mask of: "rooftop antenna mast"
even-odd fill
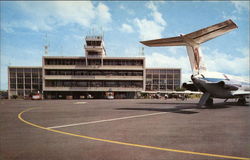
[[[44,51],[45,55],[48,55],[48,52],[49,46],[47,32],[45,36],[45,40]]]
[[[139,56],[145,57],[144,56],[144,47],[140,47],[142,48],[139,48]]]
[[[101,33],[102,38],[104,38],[104,32],[103,27],[100,27]]]

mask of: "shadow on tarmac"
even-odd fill
[[[169,102],[161,103],[163,102],[158,103],[154,102],[142,102],[144,103],[139,103],[137,104],[153,105],[160,105],[164,104],[169,105],[185,105],[189,104],[190,105],[195,105],[193,106],[175,106],[178,107],[184,107],[184,109],[200,109],[197,106],[198,103],[187,103],[189,102],[184,103],[180,102],[181,103],[175,102],[171,102],[167,103]],[[213,106],[209,106],[206,108],[204,109],[219,109],[230,108],[232,106],[236,107],[237,106],[242,107],[237,104],[238,103],[232,102],[223,102],[221,103],[214,103]],[[249,105],[244,105],[247,106]]]
[[[149,111],[165,112],[177,113],[184,114],[195,114],[200,112],[194,111],[184,110],[187,109],[193,109],[197,108],[193,106],[192,107],[188,106],[190,107],[185,106],[187,107],[179,106],[174,107],[176,108],[118,108],[115,110],[130,110]]]
[[[188,110],[191,109],[200,109],[197,107],[197,103],[181,103],[184,104],[189,104],[189,106],[181,106],[180,103],[175,103],[179,105],[172,108],[152,108],[154,107],[148,108],[118,108],[115,110],[131,110],[148,111],[166,112],[176,113],[185,114],[194,114],[199,113],[199,110],[196,111],[192,110]],[[212,106],[208,106],[207,108],[204,109],[214,110],[212,109],[222,109],[231,108],[234,104],[217,103]],[[176,104],[174,103],[139,103],[142,104],[172,104]],[[204,110],[203,108],[202,110]]]
[[[165,103],[161,102],[160,103],[152,102],[144,102],[142,103],[137,103],[140,104],[146,104],[150,105],[155,104],[198,104],[196,103],[191,103],[185,102],[187,103],[179,102],[163,102]]]

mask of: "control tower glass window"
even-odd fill
[[[101,46],[101,41],[86,41],[88,47],[89,46]]]

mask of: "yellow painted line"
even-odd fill
[[[99,141],[116,144],[130,146],[144,148],[157,150],[173,152],[188,154],[204,156],[220,158],[234,159],[241,160],[250,160],[250,158],[246,158],[240,157],[230,156],[214,154],[204,153],[196,152],[181,150],[165,148],[151,146],[145,145],[136,144],[123,142],[104,139],[92,137],[66,132],[53,129],[41,126],[28,121],[22,118],[22,114],[31,110],[35,109],[36,108],[31,108],[21,112],[18,114],[18,118],[23,122],[29,125],[42,129],[53,132],[63,134],[72,136],[77,137],[88,139],[92,140]]]

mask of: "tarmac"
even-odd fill
[[[214,106],[207,109],[198,109],[197,106],[198,99],[179,100],[171,99],[166,100],[162,99],[137,99],[125,100],[121,99],[107,100],[39,100],[35,101],[29,100],[0,100],[0,159],[3,160],[197,160],[232,159],[250,159],[250,109],[249,104],[245,106],[239,106],[232,100],[226,103],[218,99],[214,100]]]

